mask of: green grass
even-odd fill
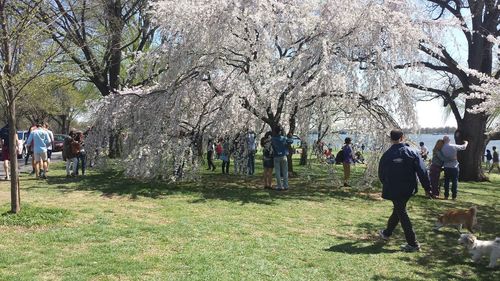
[[[0,225],[12,226],[35,227],[49,225],[59,223],[70,218],[70,212],[67,210],[59,208],[50,208],[36,207],[29,204],[23,204],[23,211],[19,214],[13,214],[9,212],[3,213],[0,217]],[[10,205],[8,206],[3,206],[2,209],[9,209]]]
[[[291,180],[290,191],[283,193],[264,191],[260,186],[260,162],[257,162],[259,176],[249,177],[206,172],[200,182],[171,185],[160,183],[145,183],[124,178],[119,172],[111,171],[100,173],[92,171],[85,178],[65,179],[62,165],[54,165],[47,181],[37,181],[24,174],[21,183],[22,212],[18,219],[10,215],[0,217],[0,280],[471,280],[500,280],[500,269],[488,270],[485,258],[477,265],[471,263],[470,258],[457,243],[457,231],[451,228],[444,228],[438,233],[432,231],[436,215],[450,208],[464,208],[474,205],[479,206],[480,239],[491,239],[500,234],[499,218],[500,177],[495,175],[489,183],[459,183],[459,201],[428,201],[419,194],[410,201],[409,210],[418,238],[424,249],[419,253],[403,253],[398,250],[404,240],[400,226],[389,243],[383,243],[376,238],[376,231],[384,226],[391,210],[391,203],[380,199],[376,189],[369,191],[345,190],[334,185],[325,165],[312,165],[308,172],[305,167],[296,166],[299,176]],[[10,191],[7,182],[0,182],[0,213],[8,212]],[[362,167],[358,166],[353,170],[356,176],[360,175]],[[340,175],[341,167],[336,165],[334,175]]]

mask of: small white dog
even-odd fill
[[[474,235],[470,234],[462,234],[458,240],[459,243],[465,245],[466,249],[468,249],[470,254],[472,254],[472,258],[473,262],[477,263],[482,256],[488,256],[489,254],[490,259],[489,268],[492,268],[496,266],[496,261],[500,256],[500,238],[498,237],[492,241],[486,241],[478,240]]]

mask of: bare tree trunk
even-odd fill
[[[16,114],[15,101],[16,95],[12,79],[13,79],[12,47],[9,42],[11,39],[7,30],[8,26],[8,16],[5,11],[6,1],[0,0],[0,39],[3,58],[3,65],[1,77],[2,79],[2,89],[6,92],[4,92],[6,99],[8,109],[9,131],[9,139],[10,143],[9,152],[11,160],[11,209],[11,213],[17,213],[21,211],[20,204],[19,182],[18,173],[17,152],[16,147],[17,142],[16,119]]]
[[[120,158],[122,154],[122,147],[123,149],[121,132],[119,131],[114,131],[110,133],[109,140],[109,158],[113,159],[116,158]]]
[[[109,75],[109,87],[111,91],[115,91],[119,89],[120,81],[119,82],[122,59],[121,53],[122,35],[124,24],[122,17],[122,5],[120,0],[107,0],[107,13],[109,17],[109,31],[111,34],[111,41]]]
[[[19,213],[21,209],[20,200],[20,191],[18,170],[17,151],[17,133],[15,123],[16,125],[16,112],[14,94],[12,88],[9,92],[9,97],[11,100],[9,106],[9,141],[10,145],[9,150],[10,158],[11,190],[11,213]]]
[[[303,166],[307,165],[308,151],[308,147],[307,140],[301,140],[301,147],[302,151],[301,152],[301,156],[300,160],[299,165]]]
[[[464,117],[464,121],[459,125],[456,133],[455,134],[455,140],[457,144],[462,144],[466,139],[469,143],[467,149],[458,153],[458,160],[460,164],[460,180],[467,181],[481,181],[488,180],[484,173],[481,166],[482,162],[482,156],[485,150],[487,142],[487,137],[484,132],[486,131],[487,116],[482,113],[478,114],[472,114],[466,113]]]

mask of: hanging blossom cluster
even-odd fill
[[[460,69],[470,76],[473,77],[482,82],[478,85],[474,85],[470,87],[474,92],[468,94],[463,98],[468,99],[479,99],[483,101],[467,110],[472,113],[483,113],[492,114],[500,108],[500,80],[478,71],[477,70],[461,67]]]
[[[94,129],[90,138],[93,146],[91,153],[106,154],[109,146],[119,146],[127,174],[134,177],[173,180],[181,178],[195,178],[207,139],[223,137],[236,139],[249,129],[259,134],[279,124],[299,135],[306,136],[321,122],[332,127],[340,125],[366,136],[366,140],[380,145],[386,141],[385,134],[395,126],[411,124],[415,121],[414,101],[394,67],[404,61],[414,62],[418,52],[418,43],[425,35],[414,21],[413,7],[402,1],[341,0],[282,1],[256,0],[201,1],[185,0],[170,1],[162,0],[154,3],[151,12],[162,33],[161,45],[151,52],[142,54],[130,71],[136,74],[141,70],[143,77],[151,76],[151,83],[144,87],[129,89],[102,99],[94,108]],[[375,167],[368,167],[366,183],[377,173]]]

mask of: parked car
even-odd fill
[[[63,146],[65,138],[69,137],[68,135],[62,134],[54,134],[53,152],[58,152],[63,150]]]

